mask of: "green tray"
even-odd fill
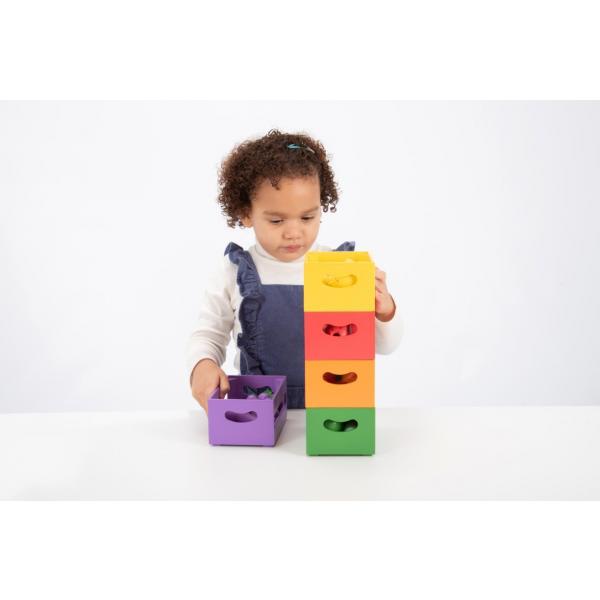
[[[375,408],[306,408],[306,450],[308,455],[373,455],[375,451]]]

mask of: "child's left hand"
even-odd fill
[[[375,275],[375,310],[376,318],[381,321],[390,321],[394,316],[396,307],[394,301],[387,288],[386,281],[386,273],[380,270],[376,266]]]

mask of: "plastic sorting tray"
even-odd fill
[[[287,376],[255,375],[233,375],[228,377],[230,388],[229,392],[225,398],[219,398],[220,388],[215,388],[208,401],[209,444],[214,445],[244,445],[275,446],[287,418]],[[254,389],[268,387],[272,389],[272,396],[264,398],[247,398],[246,385]]]

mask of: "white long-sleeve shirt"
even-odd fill
[[[237,340],[241,327],[238,314],[242,299],[237,282],[237,265],[231,262],[229,256],[223,256],[222,261],[208,279],[200,301],[200,308],[196,324],[187,344],[187,365],[190,376],[196,364],[204,358],[210,358],[221,367],[226,357],[226,351],[231,335],[236,345],[235,367],[239,373],[240,351],[237,347]],[[265,251],[257,239],[255,244],[248,249],[257,269],[262,284],[304,285],[304,256],[289,262],[280,261]],[[375,349],[377,354],[388,354],[394,351],[401,341],[403,329],[397,307],[394,317],[389,322],[382,322],[375,318]],[[321,245],[315,242],[309,251],[332,251],[331,247]]]

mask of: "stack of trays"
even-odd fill
[[[367,252],[334,252],[307,252],[304,267],[305,396],[306,418],[306,447],[308,455],[373,455],[375,450],[375,266]]]

